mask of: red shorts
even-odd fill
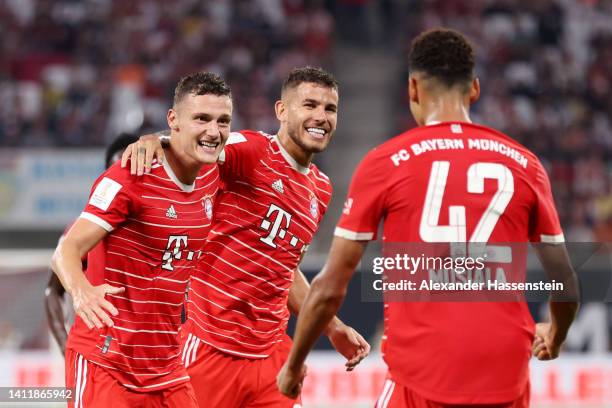
[[[200,408],[215,408],[301,408],[301,397],[294,400],[286,397],[279,392],[276,383],[277,375],[288,356],[292,342],[287,335],[276,347],[272,354],[264,359],[250,359],[238,357],[218,350],[204,343],[191,333],[184,333],[183,340],[183,361],[190,377]]]
[[[74,389],[74,395],[68,404],[68,408],[95,408],[99,407],[128,408],[138,407],[155,408],[168,408],[172,407],[181,408],[198,408],[196,398],[192,386],[188,381],[162,390],[151,392],[136,392],[122,385],[102,367],[90,362],[73,350],[67,348],[65,361],[66,387]]]
[[[514,401],[497,404],[447,404],[433,401],[425,398],[416,393],[412,390],[397,383],[390,379],[386,379],[383,390],[375,405],[375,408],[472,408],[529,408],[530,394],[530,386],[528,382],[526,389],[522,395]]]

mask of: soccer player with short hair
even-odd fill
[[[67,302],[65,290],[56,274],[51,270],[50,278],[45,289],[45,308],[50,331],[58,345],[62,354],[65,354],[65,348],[68,335],[68,331],[73,322],[74,314],[71,308],[73,307]],[[107,148],[105,154],[105,169],[107,169],[113,164],[121,159],[121,154],[125,149],[129,145],[137,140],[137,136],[131,134],[121,133]],[[70,224],[66,229],[60,238],[60,242],[65,236],[72,224]],[[86,261],[83,266],[84,271],[86,268]]]
[[[217,160],[229,135],[232,110],[231,89],[215,74],[200,72],[182,78],[175,90],[174,102],[166,117],[173,136],[164,162],[154,164],[150,173],[143,178],[132,176],[117,163],[102,174],[94,184],[89,201],[80,217],[57,248],[53,258],[53,268],[72,298],[77,318],[69,334],[66,355],[66,386],[75,388],[75,399],[68,405],[78,407],[197,407],[197,402],[186,371],[181,361],[181,347],[179,333],[184,296],[191,273],[202,253],[202,249],[211,225],[214,204],[219,182]],[[88,269],[83,273],[81,259],[88,253]]]
[[[566,284],[575,289],[575,275],[569,262],[547,174],[536,156],[524,147],[500,132],[471,122],[468,108],[479,98],[480,86],[474,75],[474,51],[464,36],[454,30],[435,29],[421,34],[413,41],[409,61],[409,94],[411,111],[419,126],[380,145],[367,154],[354,173],[343,213],[337,226],[326,265],[315,279],[299,316],[292,351],[278,378],[278,387],[289,397],[298,391],[304,374],[303,362],[322,330],[341,304],[349,281],[363,254],[368,241],[376,239],[379,222],[383,219],[383,243],[475,242],[486,243],[534,242],[546,272],[564,277]],[[376,407],[441,407],[462,406],[529,407],[529,359],[532,352],[539,359],[556,358],[579,305],[575,302],[550,302],[551,322],[535,325],[525,302],[397,302],[385,302],[385,329],[382,350],[388,369],[388,377]]]
[[[293,70],[283,84],[280,100],[276,102],[275,108],[280,127],[276,136],[248,130],[232,133],[219,161],[222,185],[217,201],[214,221],[198,269],[193,273],[189,292],[188,319],[183,331],[185,340],[183,358],[201,407],[228,408],[263,407],[294,407],[300,404],[298,395],[288,398],[279,393],[275,381],[276,375],[287,357],[292,342],[285,332],[290,313],[298,314],[309,287],[298,266],[319,225],[330,201],[332,189],[329,179],[312,162],[313,156],[327,147],[336,129],[338,102],[338,85],[332,76],[320,68],[304,67]],[[347,358],[347,369],[351,369],[369,353],[369,344],[355,331],[334,317],[325,332],[336,349]],[[146,144],[149,151],[158,148],[159,142],[154,137]],[[136,154],[139,145],[135,145],[124,154]]]

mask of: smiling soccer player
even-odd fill
[[[198,407],[186,370],[181,361],[181,345],[178,331],[187,283],[199,257],[211,225],[213,205],[219,184],[217,160],[229,135],[232,107],[230,89],[219,76],[208,73],[197,73],[183,78],[176,87],[173,107],[168,111],[167,120],[173,136],[164,163],[155,163],[151,172],[143,178],[134,177],[118,163],[112,166],[96,180],[86,208],[55,251],[52,266],[66,290],[72,297],[77,319],[69,334],[66,349],[66,386],[75,388],[75,398],[68,405],[78,407]],[[87,254],[89,267],[83,272],[81,260]]]

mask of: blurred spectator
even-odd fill
[[[236,100],[236,127],[277,131],[273,107],[282,77],[296,65],[326,65],[334,26],[333,20],[321,1],[311,0],[178,0],[174,1],[150,0],[131,2],[104,0],[69,1],[28,0],[0,2],[0,54],[0,146],[83,146],[102,145],[115,134],[140,129],[157,129],[166,127],[166,111],[172,99],[173,86],[181,75],[198,70],[212,70],[224,75],[232,86]]]

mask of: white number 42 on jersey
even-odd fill
[[[497,179],[497,190],[479,221],[468,241],[467,239],[466,210],[465,206],[449,206],[449,225],[439,225],[440,212],[450,167],[450,161],[434,161],[432,166],[419,229],[419,235],[424,242],[451,242],[451,255],[456,256],[476,256],[487,255],[487,260],[491,262],[510,262],[512,258],[511,248],[507,246],[485,246],[489,239],[500,217],[504,212],[514,193],[514,179],[510,170],[502,164],[481,162],[472,164],[467,171],[467,192],[479,194],[484,193],[484,179]],[[487,248],[496,250],[487,252]],[[467,249],[465,242],[470,242]]]

